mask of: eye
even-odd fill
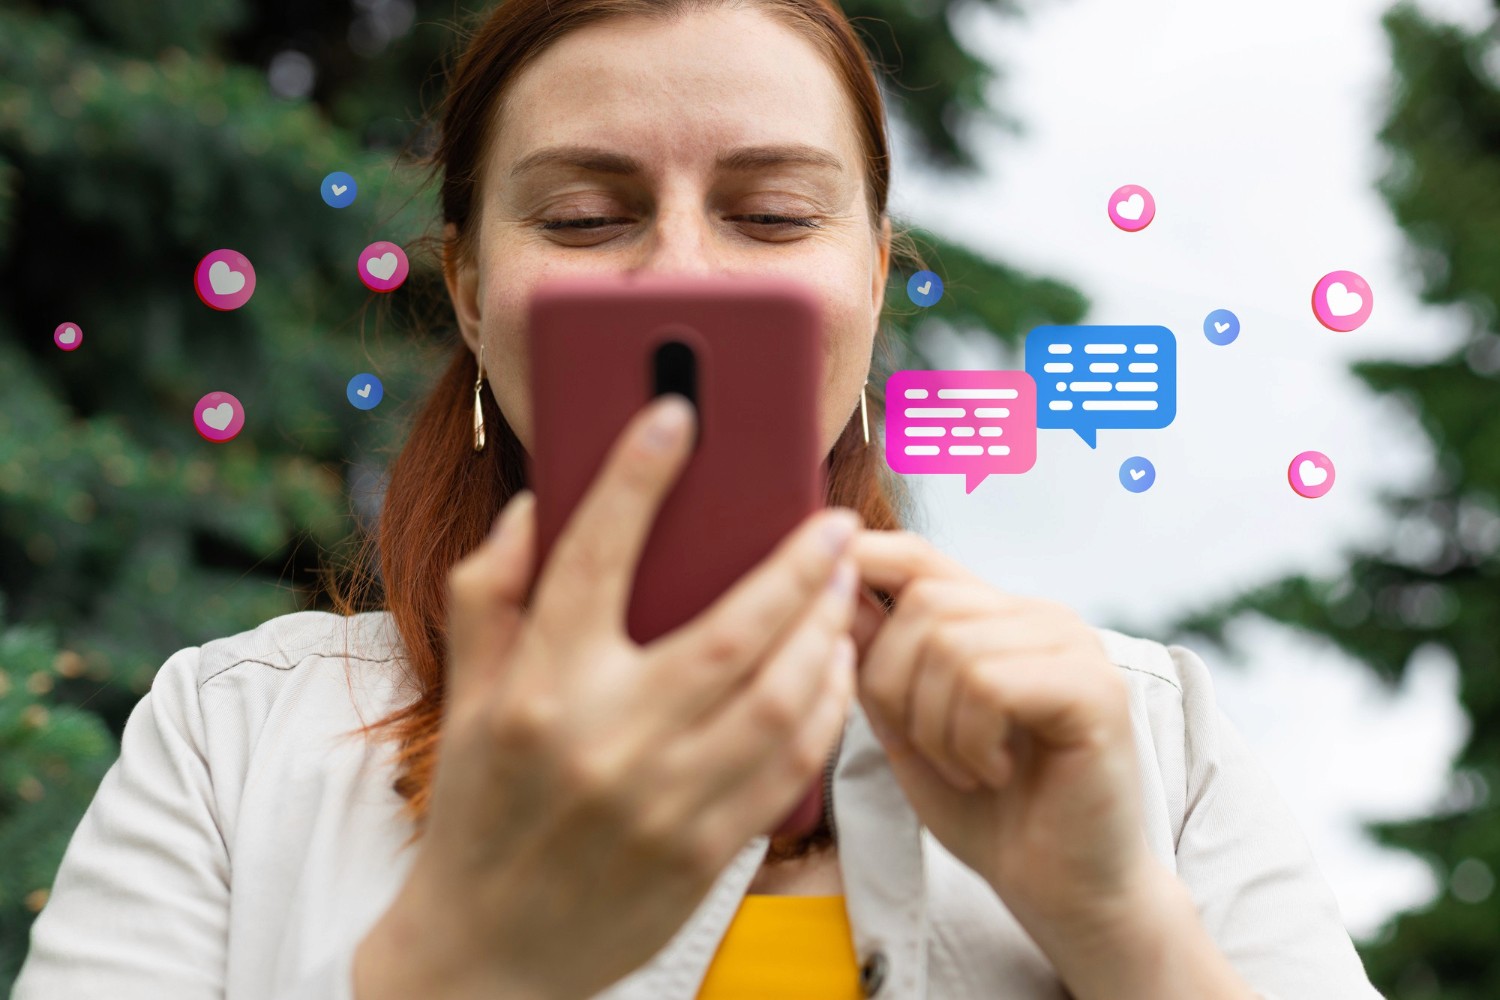
[[[619,220],[602,217],[589,217],[576,219],[555,219],[545,220],[540,227],[544,230],[573,229],[581,230],[596,229],[604,225],[622,223],[627,220]],[[813,217],[795,217],[770,214],[751,214],[737,217],[754,221],[758,225],[789,225],[802,228],[820,228],[819,223]]]
[[[616,220],[600,217],[591,217],[576,219],[557,219],[547,220],[539,227],[545,230],[554,230],[563,228],[582,229],[590,229],[599,228],[599,224],[606,224],[624,220]]]
[[[799,227],[810,228],[819,228],[819,223],[812,217],[795,217],[764,214],[754,214],[740,217],[755,220],[762,220],[756,224],[777,225],[784,225],[788,224]]]

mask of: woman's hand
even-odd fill
[[[954,856],[985,878],[1050,960],[1075,997],[1247,998],[1252,995],[1204,930],[1185,887],[1151,855],[1143,834],[1141,795],[1125,682],[1089,626],[1061,604],[1003,594],[911,532],[862,531],[850,549],[865,584],[895,596],[895,610],[887,619],[868,598],[861,601],[853,631],[860,655],[858,697],[918,818]]]
[[[1098,910],[1100,902],[1132,896],[1153,862],[1142,832],[1142,809],[1125,682],[1089,626],[1068,609],[1051,602],[1009,595],[997,590],[911,532],[863,531],[851,549],[865,583],[895,596],[895,611],[883,622],[863,604],[855,636],[861,650],[859,698],[915,811],[934,836],[961,861],[986,878],[1008,904],[1044,919],[1068,919]]]
[[[818,775],[844,724],[853,694],[854,565],[843,553],[860,520],[853,511],[818,511],[698,616],[642,647],[625,630],[631,583],[660,506],[689,459],[692,410],[679,398],[656,401],[631,421],[540,568],[534,505],[528,495],[511,500],[497,529],[449,572],[448,662],[443,723],[427,826],[404,887],[355,956],[358,996],[581,998],[594,996],[656,954],[685,923],[752,835],[773,829]],[[648,421],[677,409],[677,433],[654,439]]]

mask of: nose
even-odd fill
[[[718,274],[724,272],[724,261],[718,242],[721,238],[711,214],[705,207],[702,195],[683,191],[664,196],[648,226],[647,234],[641,245],[641,258],[632,269],[632,273],[660,273],[703,276]]]

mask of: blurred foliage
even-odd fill
[[[1500,12],[1487,31],[1469,32],[1430,20],[1410,4],[1401,4],[1383,18],[1393,54],[1394,84],[1380,138],[1391,156],[1379,188],[1406,236],[1425,302],[1458,308],[1472,320],[1468,339],[1450,355],[1430,362],[1365,361],[1353,370],[1374,391],[1400,399],[1417,419],[1436,455],[1437,475],[1412,493],[1383,497],[1393,520],[1389,540],[1374,550],[1349,553],[1346,570],[1332,579],[1284,578],[1189,616],[1177,626],[1224,643],[1229,621],[1254,613],[1324,638],[1395,685],[1417,652],[1429,646],[1450,653],[1460,669],[1459,697],[1473,725],[1454,767],[1450,789],[1430,817],[1371,825],[1379,842],[1413,852],[1430,863],[1442,890],[1430,904],[1392,919],[1362,951],[1375,984],[1394,1000],[1492,1000],[1500,995],[1500,896],[1493,885],[1500,862],[1500,726],[1500,452],[1500,167]]]
[[[77,676],[83,665],[76,653],[60,652],[48,627],[13,625],[0,630],[0,859],[0,969],[17,969],[24,952],[26,932],[36,911],[42,906],[67,840],[57,833],[74,829],[118,747],[101,720],[93,713],[70,706],[50,704],[47,696],[60,680]]]
[[[432,136],[423,114],[439,100],[442,69],[461,37],[456,28],[482,6],[386,0],[245,3],[240,0],[47,0],[41,4],[0,0],[0,598],[0,619],[33,623],[0,632],[0,988],[6,992],[63,848],[110,760],[127,715],[169,654],[301,608],[326,606],[319,575],[376,513],[380,472],[455,337],[437,262],[413,242],[439,233],[435,195],[401,151],[423,152]],[[930,165],[962,171],[974,163],[961,138],[981,120],[1010,124],[985,103],[994,72],[961,47],[949,23],[956,3],[862,0],[845,6],[886,72],[886,93]],[[1033,325],[1079,321],[1087,302],[1067,285],[1020,271],[920,232],[921,257],[892,262],[890,326],[908,364],[926,365],[922,332],[928,322],[1014,341]],[[244,252],[257,270],[255,298],[238,311],[218,313],[198,302],[190,276],[204,254],[224,246]],[[412,247],[409,281],[389,296],[370,295],[356,277],[357,253],[375,239]],[[208,444],[193,429],[191,407],[208,391],[231,391],[247,411],[244,431],[229,444]],[[924,265],[944,274],[946,295],[924,311],[905,300],[906,276]],[[344,402],[347,379],[366,370],[382,378],[386,399],[376,411],[358,411]],[[349,209],[330,210],[319,197],[320,179],[334,169],[356,176],[360,196]],[[83,329],[81,349],[62,353],[50,338],[64,320]],[[1013,14],[1010,0],[989,0],[988,10]]]

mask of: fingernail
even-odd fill
[[[690,417],[690,407],[681,397],[669,396],[657,405],[657,411],[649,421],[646,433],[646,444],[657,451],[666,451],[680,440],[687,427]]]
[[[828,590],[840,598],[846,598],[851,597],[855,582],[855,567],[849,559],[840,559],[829,579],[828,584]]]
[[[857,516],[852,510],[838,509],[824,520],[823,532],[824,538],[830,549],[836,555],[841,553],[856,531],[858,524]]]
[[[835,662],[838,670],[845,671],[852,669],[856,658],[856,650],[853,642],[845,635],[836,643]]]
[[[525,509],[534,495],[530,489],[523,489],[515,494],[505,505],[492,526],[491,537],[496,538],[500,537],[507,533],[511,526]]]

